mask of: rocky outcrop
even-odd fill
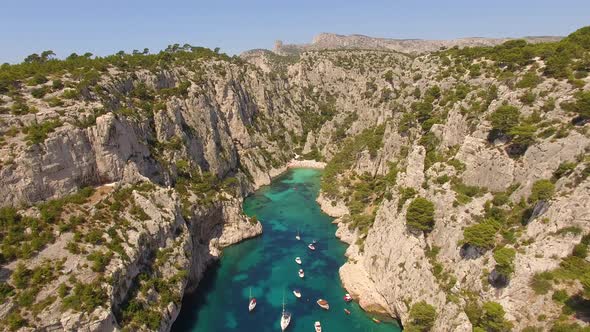
[[[486,141],[484,140],[472,137],[467,137],[461,147],[456,157],[466,165],[466,169],[462,176],[463,181],[469,185],[487,188],[492,191],[502,191],[509,187],[514,181],[515,163],[502,149],[488,148]]]
[[[323,212],[332,217],[341,217],[348,214],[348,209],[345,204],[345,203],[339,200],[333,200],[328,198],[320,193],[316,199],[316,201],[320,206]]]
[[[397,316],[397,314],[388,311],[389,307],[384,299],[377,290],[374,282],[369,277],[366,271],[360,266],[358,264],[346,262],[339,270],[341,281],[343,286],[359,304],[364,310],[371,312],[385,314],[389,314],[393,316]]]

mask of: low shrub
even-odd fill
[[[554,184],[549,180],[543,179],[544,180],[539,180],[534,183],[532,189],[531,194],[529,198],[529,203],[535,203],[540,200],[549,200],[552,196],[554,192],[555,188]]]

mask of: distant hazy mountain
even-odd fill
[[[407,53],[420,53],[436,51],[444,48],[474,46],[492,46],[500,44],[513,39],[524,39],[532,43],[543,42],[557,41],[563,38],[558,36],[533,36],[518,38],[492,38],[472,37],[447,40],[400,39],[378,38],[355,34],[351,35],[341,35],[330,33],[321,33],[315,37],[311,44],[285,44],[281,41],[276,41],[274,51],[282,55],[298,53],[308,50],[331,49],[340,49],[344,48],[353,49],[381,49],[392,50]]]

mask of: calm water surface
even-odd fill
[[[315,200],[319,191],[321,171],[310,169],[293,169],[275,179],[270,186],[265,186],[244,201],[244,210],[247,215],[256,215],[263,225],[263,235],[225,249],[220,263],[209,269],[196,291],[185,296],[180,314],[171,330],[176,332],[183,331],[280,331],[280,319],[284,294],[287,310],[292,313],[291,323],[287,331],[314,331],[313,323],[320,320],[324,332],[349,331],[401,331],[395,323],[377,324],[355,303],[346,304],[342,298],[345,292],[339,280],[338,269],[345,261],[344,253],[346,248],[334,235],[337,226],[331,224],[332,218],[322,213]],[[258,302],[254,312],[248,313],[249,288]],[[330,310],[326,312],[315,303],[318,298],[329,300]],[[294,261],[297,256],[301,257],[305,276],[302,280],[297,273],[299,266]],[[302,291],[302,298],[296,299],[292,292],[296,287]],[[311,251],[307,247],[313,240],[317,240],[316,251]],[[294,239],[298,229],[300,231],[301,241]],[[351,310],[351,316],[344,313],[343,308]]]

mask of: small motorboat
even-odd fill
[[[295,297],[300,298],[301,298],[301,293],[299,289],[295,289],[294,291],[293,289],[293,293]]]
[[[344,311],[347,315],[350,315],[351,312],[349,310],[345,308]]]
[[[349,295],[348,293],[344,295],[344,301],[347,302],[351,302],[353,300],[351,296],[350,297],[350,293]]]
[[[330,309],[329,308],[329,304],[328,301],[327,301],[323,299],[318,299],[317,302],[318,305],[322,308],[326,310]]]
[[[299,232],[300,231],[297,231],[296,240],[300,240],[301,238]]]
[[[298,274],[300,278],[304,278],[304,273],[303,269],[299,269]]]
[[[316,321],[314,324],[315,331],[317,332],[321,332],[322,330],[321,325],[319,321]]]
[[[372,317],[372,319],[375,323],[379,324],[382,322],[380,320],[374,317]]]
[[[308,248],[313,251],[317,249],[315,247],[314,244],[310,244],[309,243]]]
[[[296,263],[300,265],[302,264],[302,261],[300,257],[296,257],[295,260]]]
[[[250,313],[256,307],[257,301],[256,303],[256,298],[253,298],[251,294],[251,287],[250,290],[249,300],[249,304],[248,308]]]

